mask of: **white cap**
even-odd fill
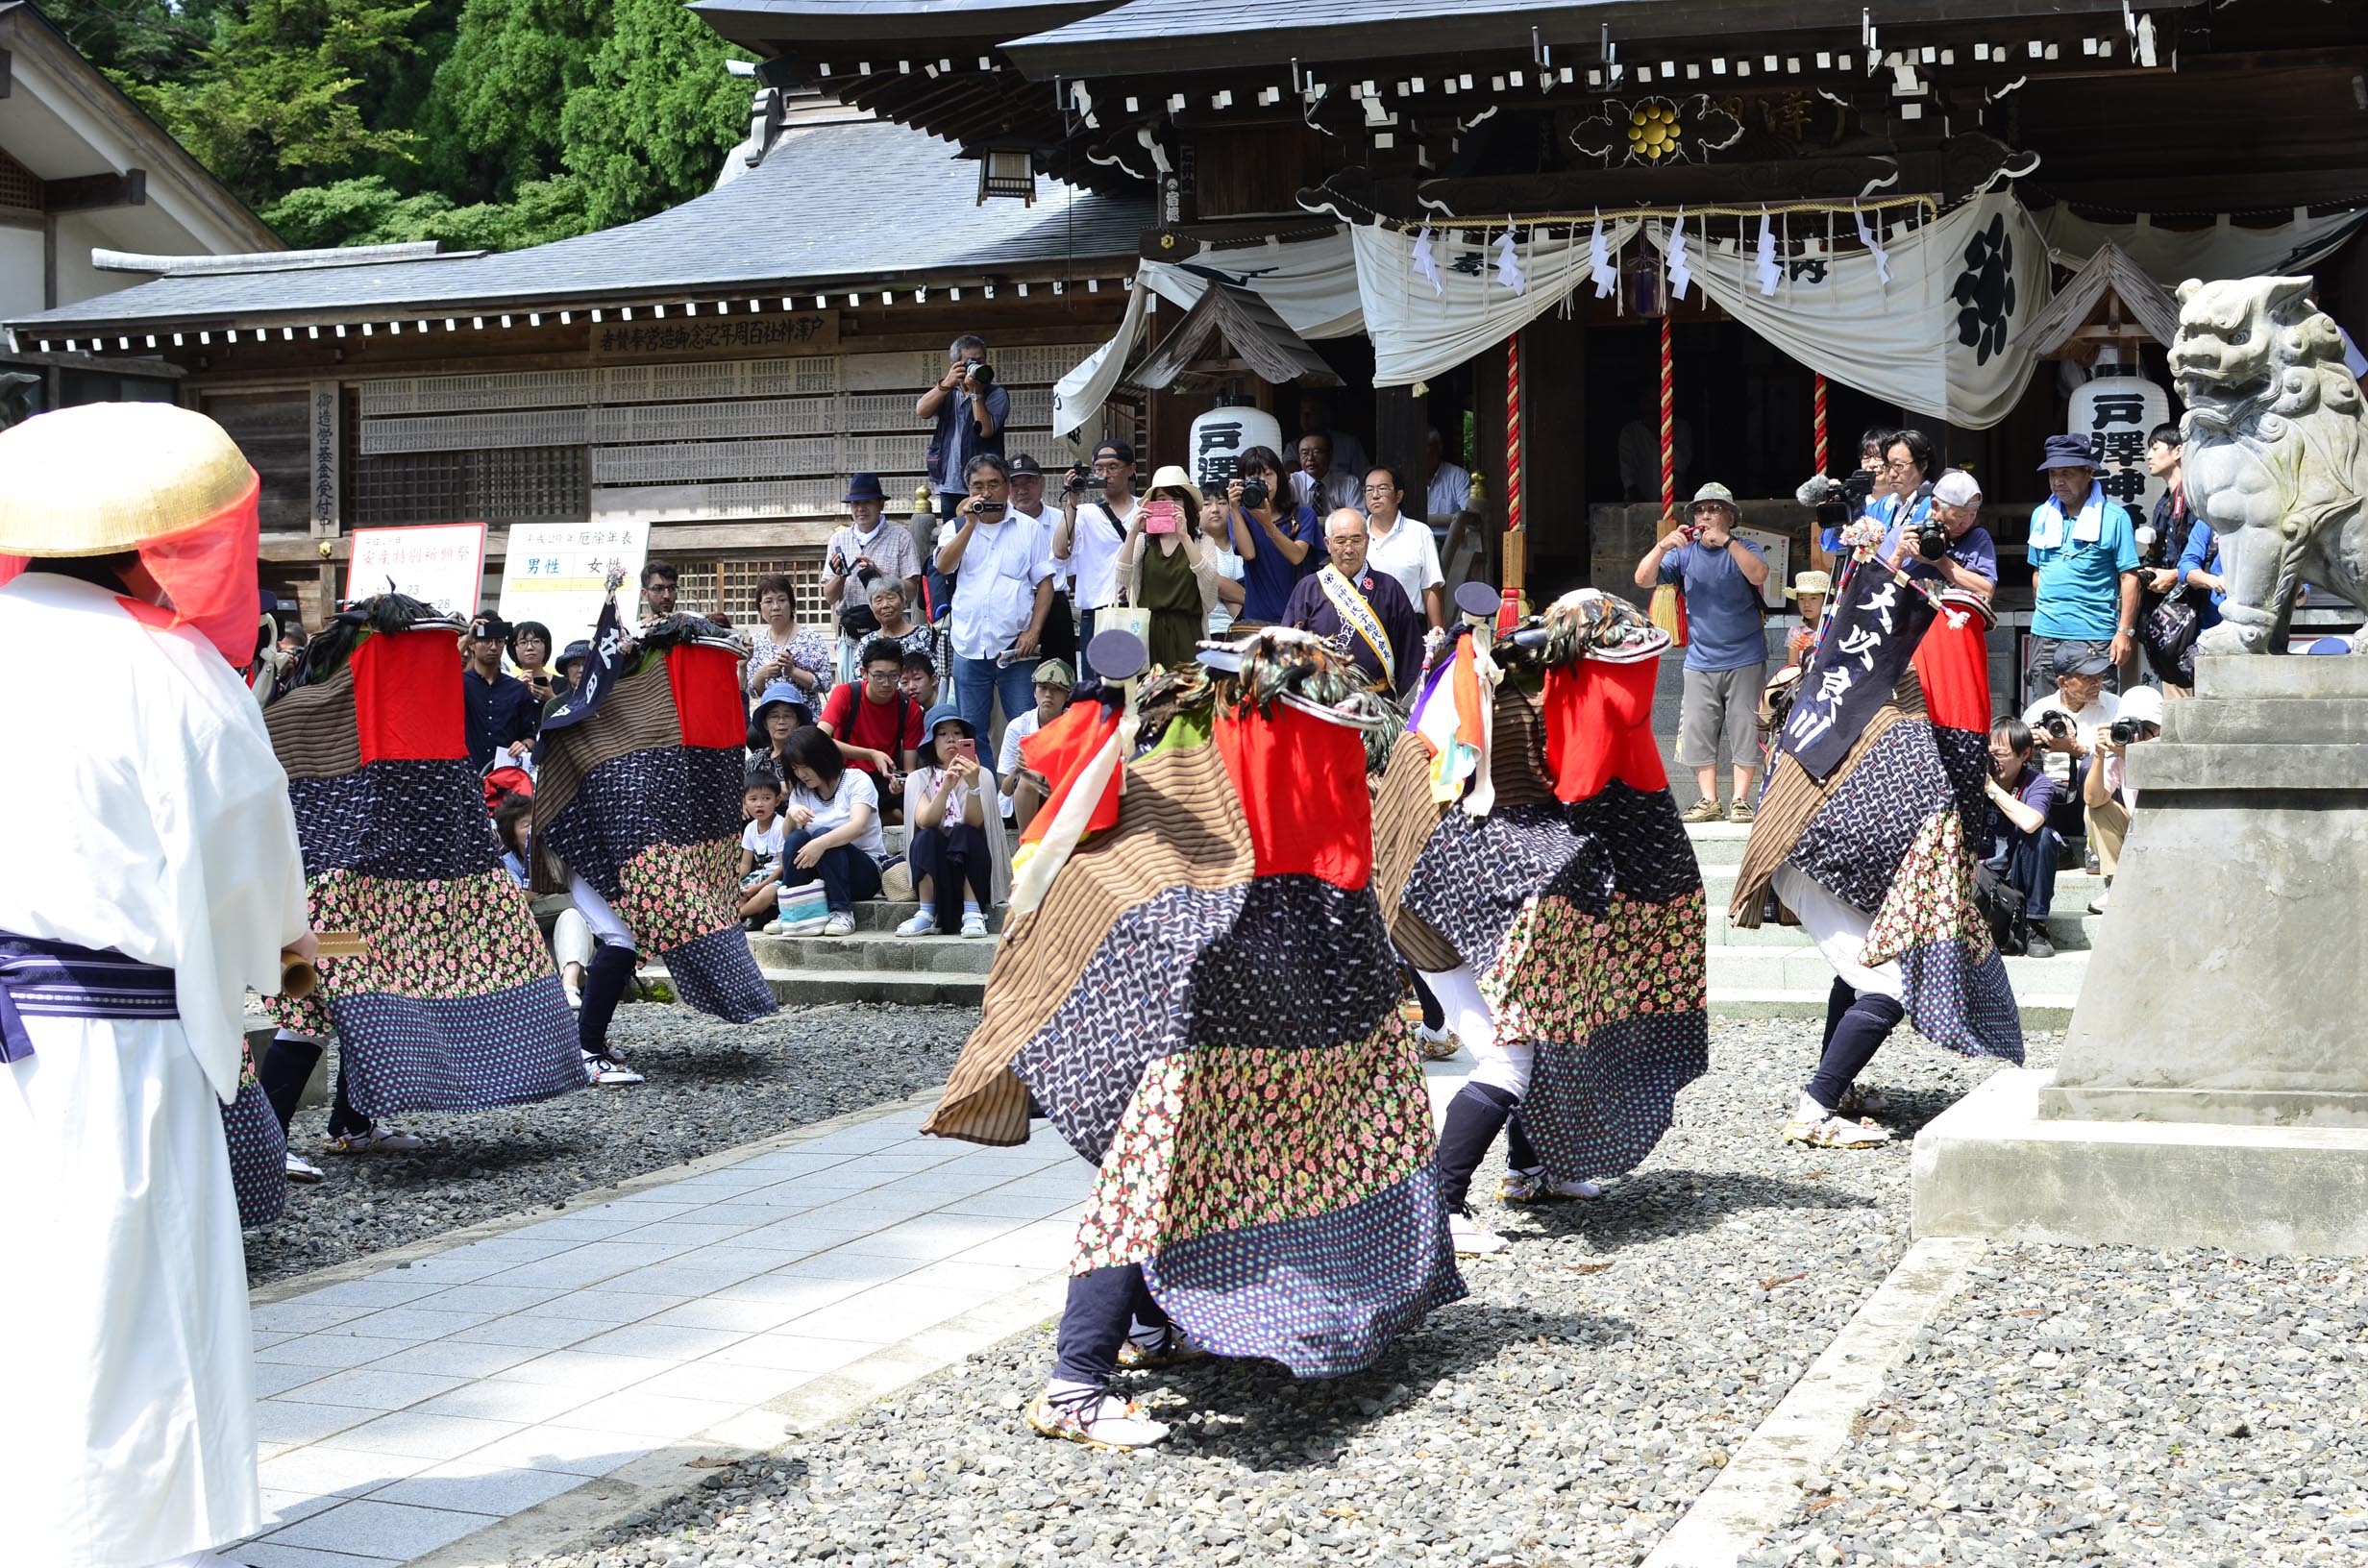
[[[2117,718],[2161,726],[2164,721],[2165,705],[2163,695],[2157,687],[2140,685],[2121,694],[2116,711]]]
[[[1953,469],[1945,472],[1934,488],[1934,499],[1940,503],[1955,506],[1975,504],[1983,498],[1980,486],[1971,474],[1962,470]]]

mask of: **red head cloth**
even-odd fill
[[[1050,793],[1022,836],[1023,845],[1041,841],[1055,821],[1085,765],[1109,744],[1119,725],[1119,713],[1096,701],[1073,702],[1060,717],[1021,742],[1024,764],[1047,779]],[[1103,831],[1115,825],[1118,820],[1121,789],[1121,771],[1114,770],[1081,832]]]
[[[168,605],[158,606],[125,597],[120,601],[139,622],[160,628],[187,626],[201,634],[236,669],[243,670],[255,659],[259,546],[259,481],[251,473],[245,495],[221,511],[185,529],[140,543],[136,549],[142,563],[167,596]],[[0,554],[0,585],[21,574],[28,557]]]
[[[1988,664],[1986,636],[1988,620],[1982,608],[1952,595],[1943,597],[1940,612],[1919,644],[1912,662],[1923,690],[1928,716],[1935,725],[1987,734],[1990,723]]]
[[[1591,654],[1547,670],[1542,699],[1548,769],[1559,799],[1567,802],[1592,797],[1616,778],[1643,793],[1666,788],[1666,774],[1650,725],[1659,656],[1621,660]]]
[[[1370,792],[1367,781],[1365,743],[1360,729],[1320,718],[1286,702],[1275,702],[1270,713],[1238,720],[1221,712],[1215,720],[1215,739],[1236,788],[1254,849],[1254,875],[1306,873],[1348,890],[1363,888],[1370,882],[1373,853]]]

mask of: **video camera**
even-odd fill
[[[1875,478],[1874,472],[1866,470],[1855,470],[1838,479],[1828,478],[1825,490],[1815,503],[1815,517],[1819,528],[1837,528],[1847,526],[1862,512],[1871,493]]]
[[[1075,462],[1067,471],[1062,487],[1062,493],[1066,495],[1080,495],[1096,487],[1097,481],[1088,465],[1082,462]]]

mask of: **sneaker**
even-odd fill
[[[2035,923],[2029,927],[2025,935],[2024,952],[2026,956],[2036,959],[2046,959],[2056,956],[2056,951],[2044,926]]]
[[[1729,821],[1747,824],[1755,820],[1754,808],[1747,802],[1738,801],[1730,809],[1726,817]]]
[[[582,1004],[580,986],[563,979],[562,984],[565,1000],[571,1010],[580,1012]]]
[[[1156,1328],[1136,1325],[1119,1350],[1118,1366],[1123,1370],[1163,1368],[1208,1358],[1211,1352],[1172,1324]]]
[[[990,933],[985,917],[981,912],[971,911],[963,915],[960,930],[960,936],[967,939],[980,939],[988,937]]]
[[[938,927],[933,911],[924,908],[895,928],[898,937],[918,937],[938,934]]]
[[[1048,1384],[1026,1410],[1026,1422],[1040,1434],[1107,1451],[1125,1451],[1156,1445],[1169,1435],[1170,1428],[1145,1415],[1140,1405],[1092,1387]]]
[[[1443,1062],[1453,1058],[1461,1051],[1460,1042],[1448,1030],[1418,1025],[1414,1031],[1415,1038],[1421,1055],[1426,1061]]]
[[[1878,1147],[1891,1140],[1892,1134],[1864,1116],[1852,1121],[1837,1115],[1811,1121],[1796,1119],[1786,1124],[1782,1131],[1782,1139],[1822,1149],[1861,1149]]]
[[[819,934],[827,937],[845,937],[853,935],[855,928],[854,920],[851,912],[841,911],[832,913],[826,921]]]
[[[1477,1257],[1490,1256],[1504,1251],[1509,1245],[1505,1238],[1485,1227],[1470,1215],[1453,1213],[1450,1216],[1450,1232],[1455,1254],[1460,1257]]]
[[[345,1135],[332,1135],[324,1137],[324,1146],[328,1152],[335,1154],[410,1152],[423,1147],[423,1140],[417,1137],[374,1122],[362,1131]]]
[[[767,922],[762,928],[761,934],[777,937],[784,934],[783,923],[777,919]]]
[[[303,1185],[316,1185],[326,1180],[324,1170],[290,1150],[285,1155],[285,1177],[288,1182]]]
[[[1699,800],[1681,815],[1681,821],[1688,823],[1703,823],[1724,820],[1725,813],[1716,798],[1705,798]]]
[[[604,1054],[586,1058],[584,1063],[588,1083],[598,1086],[640,1084],[646,1081],[644,1076]]]
[[[1844,1091],[1836,1112],[1845,1116],[1881,1115],[1887,1114],[1894,1108],[1880,1089],[1870,1086],[1853,1085]]]

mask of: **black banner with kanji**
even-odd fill
[[[1780,751],[1792,755],[1821,785],[1836,769],[1904,674],[1937,611],[1932,601],[1879,560],[1857,562],[1825,627],[1821,643],[1802,677],[1779,744]]]

